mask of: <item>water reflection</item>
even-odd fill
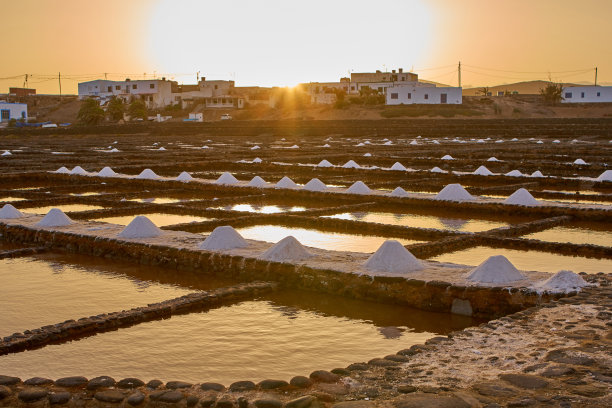
[[[268,205],[244,204],[233,204],[235,205],[230,205],[218,207],[213,207],[213,209],[219,209],[229,211],[249,212],[251,213],[270,214],[288,212],[298,212],[305,211],[307,208],[300,206],[288,206]]]
[[[99,210],[105,208],[103,207],[94,205],[76,204],[59,204],[61,205],[56,205],[40,207],[29,208],[23,209],[23,212],[29,213],[40,214],[45,214],[49,212],[52,208],[58,208],[64,212],[74,212],[95,210]]]
[[[612,247],[612,231],[609,230],[593,229],[598,227],[596,226],[583,227],[579,226],[565,226],[561,227],[557,227],[523,236],[523,238],[530,239],[534,239],[551,242],[570,243],[582,245],[587,244]]]
[[[121,225],[127,225],[138,215],[143,215],[150,219],[154,224],[160,227],[177,224],[208,221],[212,220],[212,218],[184,215],[156,213],[152,213],[150,214],[141,214],[125,216],[108,217],[95,219],[94,221],[98,221],[103,222]]]
[[[181,199],[176,198],[160,197],[151,197],[147,198],[138,198],[125,200],[128,201],[138,202],[145,203],[166,204],[178,203],[184,201]]]

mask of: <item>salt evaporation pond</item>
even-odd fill
[[[295,228],[273,225],[258,225],[256,226],[242,228],[236,230],[246,239],[250,239],[275,243],[290,235],[296,238],[302,245],[312,247],[331,250],[340,251],[362,252],[366,253],[375,252],[388,238],[375,236],[355,235],[331,232],[325,232],[311,229]],[[422,241],[398,238],[398,241],[404,245],[422,242]]]
[[[307,375],[317,369],[331,369],[391,354],[432,337],[479,323],[471,318],[447,314],[426,312],[394,305],[377,304],[311,293],[289,292],[266,298],[150,322],[65,343],[0,357],[0,372],[25,378],[36,376],[55,378],[76,375],[91,377],[106,375],[116,378],[137,377],[146,381],[157,378],[163,381],[178,380],[193,382],[213,381],[228,385],[237,380],[251,380],[256,382],[269,378],[289,380],[296,375]]]
[[[92,220],[92,221],[96,221],[122,225],[127,225],[138,215],[143,215],[150,219],[156,226],[160,227],[177,224],[208,221],[212,220],[212,218],[202,217],[187,215],[182,215],[158,213],[154,213],[150,214],[138,214],[126,216],[105,217]]]
[[[587,244],[612,247],[612,231],[608,230],[598,230],[596,225],[586,226],[582,227],[569,225],[571,226],[561,226],[523,236],[521,238],[542,240],[543,241],[565,243],[579,244],[580,245]]]
[[[212,207],[212,209],[216,209],[229,211],[248,212],[252,213],[269,214],[288,212],[297,212],[306,211],[306,208],[301,206],[292,206],[266,205],[261,206],[250,204],[234,204],[236,205],[231,205],[219,207]]]
[[[570,256],[536,251],[527,251],[499,248],[492,248],[481,246],[445,254],[430,258],[430,260],[476,266],[491,256],[498,255],[502,255],[509,259],[512,264],[519,270],[528,270],[555,273],[561,270],[570,270],[577,273],[581,272],[592,273],[604,272],[609,273],[612,269],[612,260]]]
[[[444,218],[434,216],[411,214],[401,214],[377,212],[356,212],[352,213],[344,213],[321,217],[326,218],[331,218],[365,222],[386,224],[419,228],[429,228],[443,230],[450,230],[468,232],[479,232],[501,227],[508,226],[509,223],[504,222],[476,219]]]
[[[105,208],[103,207],[94,205],[78,204],[62,204],[58,205],[54,205],[41,207],[27,208],[19,210],[25,213],[44,214],[48,213],[51,209],[56,208],[60,209],[64,212],[75,212],[95,210],[99,210]]]
[[[169,204],[176,203],[184,201],[184,200],[176,198],[162,197],[154,197],[150,198],[137,198],[125,200],[128,201],[144,203],[165,204]]]
[[[9,197],[4,197],[0,198],[0,202],[12,202],[28,200],[26,199],[27,198],[7,196]]]

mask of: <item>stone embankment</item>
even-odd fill
[[[481,325],[428,340],[425,344],[412,346],[395,354],[327,371],[316,371],[307,376],[295,376],[290,381],[270,379],[256,383],[246,380],[237,381],[228,386],[206,382],[195,384],[179,381],[145,381],[135,378],[116,380],[110,377],[85,378],[71,377],[54,380],[36,377],[23,381],[17,377],[0,376],[0,407],[44,407],[52,405],[68,407],[179,407],[224,408],[348,408],[477,407],[612,407],[612,274],[584,275],[584,278],[600,286],[585,289],[576,296],[530,308]]]

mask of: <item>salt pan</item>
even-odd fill
[[[24,217],[24,215],[12,205],[10,204],[5,204],[0,211],[0,219],[14,219]]]
[[[371,192],[370,188],[364,183],[362,181],[358,181],[354,183],[346,190],[347,193],[354,194],[370,194]]]
[[[318,163],[317,167],[333,167],[333,166],[329,161],[325,159]]]
[[[184,171],[177,176],[176,180],[179,181],[184,182],[188,182],[193,180],[193,177],[188,172]]]
[[[501,284],[506,283],[513,282],[525,279],[525,276],[519,272],[507,258],[501,255],[492,256],[468,273],[466,277],[468,281],[479,283],[497,283]]]
[[[108,167],[104,167],[97,175],[100,177],[113,177],[117,175],[117,173],[112,170],[112,168]]]
[[[232,174],[228,172],[224,172],[215,182],[215,184],[226,185],[231,185],[236,184],[239,182],[238,181]]]
[[[47,227],[51,227],[66,226],[72,224],[72,221],[64,212],[57,208],[52,208],[35,226]]]
[[[212,232],[199,246],[200,249],[211,250],[226,250],[238,248],[244,248],[248,246],[248,242],[231,226],[220,226],[215,228]]]
[[[327,186],[317,178],[314,178],[304,185],[304,190],[313,191],[325,191],[327,188]]]
[[[471,201],[476,199],[471,195],[459,184],[449,184],[442,189],[433,199],[439,200],[448,201]]]
[[[274,245],[262,254],[260,258],[265,260],[278,262],[289,261],[298,261],[307,259],[313,256],[297,239],[292,236],[287,236]]]
[[[386,240],[375,253],[370,256],[364,265],[365,269],[378,272],[405,273],[416,271],[423,269],[423,264],[399,242],[395,240]]]
[[[532,196],[525,188],[520,188],[517,190],[505,200],[502,202],[505,204],[519,205],[528,206],[536,206],[542,204]]]
[[[390,194],[390,196],[395,197],[404,197],[408,196],[408,193],[404,189],[400,187],[396,187]]]
[[[159,177],[155,172],[150,169],[146,168],[148,169],[144,169],[140,174],[135,177],[137,179],[149,179],[153,180],[154,179],[158,179]]]
[[[293,189],[297,188],[297,184],[287,176],[284,176],[283,178],[276,183],[275,187],[278,188]]]
[[[341,167],[346,168],[360,168],[360,167],[355,161],[351,160],[349,160]]]
[[[493,175],[493,174],[489,169],[482,165],[480,167],[473,172],[473,174],[477,175],[488,176]]]
[[[400,163],[399,162],[395,162],[391,168],[389,169],[399,171],[405,171],[407,170],[405,166],[404,166]]]
[[[162,232],[150,219],[145,216],[136,216],[118,235],[118,237],[123,238],[151,238],[156,237],[162,234]]]
[[[259,188],[267,186],[267,184],[264,179],[259,176],[255,176],[247,185],[251,187],[255,187]]]
[[[579,275],[571,271],[565,270],[561,270],[546,280],[537,283],[533,285],[536,289],[549,292],[562,293],[577,292],[584,288],[592,285],[587,282]]]

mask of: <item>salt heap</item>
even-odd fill
[[[251,179],[251,180],[247,185],[251,187],[256,187],[258,188],[265,187],[267,184],[264,179],[259,176],[256,176]]]
[[[35,225],[38,226],[47,227],[51,227],[66,226],[72,224],[72,221],[64,212],[57,208],[53,208]]]
[[[449,184],[442,189],[433,199],[439,200],[450,201],[471,201],[475,198],[467,192],[460,184]]]
[[[205,145],[200,148],[202,149],[210,149],[209,146]]]
[[[6,150],[0,155],[3,156],[9,156],[13,154],[10,151]]]
[[[407,170],[405,166],[404,166],[400,163],[399,162],[395,162],[391,168],[389,169],[394,170],[401,171],[405,171]]]
[[[327,186],[317,178],[314,178],[304,185],[304,190],[313,191],[325,191],[327,188]]]
[[[472,173],[476,175],[489,176],[494,174],[484,166],[482,164],[480,167]]]
[[[297,145],[293,145],[288,148],[290,149],[297,149],[300,147]]]
[[[541,171],[538,170],[534,171],[531,175],[531,177],[536,177],[540,178],[544,177],[543,173]]]
[[[183,171],[176,178],[177,181],[186,182],[192,181],[193,179],[189,172]]]
[[[114,152],[112,153],[116,152],[120,152],[120,150],[116,148],[113,148],[108,151],[110,152]]]
[[[300,261],[309,258],[313,256],[297,239],[292,236],[287,236],[274,245],[262,254],[259,258],[264,260],[280,262],[287,261]]]
[[[86,175],[87,173],[83,168],[79,166],[75,166],[70,172],[71,175]]]
[[[576,159],[573,163],[573,164],[580,165],[587,165],[587,164],[583,159],[579,158],[580,159]]]
[[[326,144],[321,147],[325,148],[329,148],[332,147],[328,144]]]
[[[224,172],[215,182],[215,184],[226,185],[232,185],[238,183],[238,181],[232,174],[228,172]]]
[[[418,145],[418,142],[416,140],[412,140],[409,144],[412,145]]]
[[[159,151],[163,151],[167,150],[163,147],[158,148],[160,149],[156,149]]]
[[[244,248],[248,246],[248,242],[231,226],[220,226],[215,228],[209,236],[199,245],[198,249],[213,250],[226,250],[238,248]]]
[[[373,155],[370,153],[366,153],[362,156],[366,157],[370,157]]]
[[[521,177],[522,175],[523,174],[519,171],[517,170],[513,170],[505,174],[505,176],[516,177]]]
[[[422,263],[399,242],[395,240],[386,240],[375,253],[370,256],[364,265],[365,269],[378,272],[405,273],[416,271],[423,269]]]
[[[138,179],[156,179],[160,177],[154,172],[150,169],[146,168],[148,169],[143,170],[139,175],[134,178]]]
[[[262,161],[262,159],[258,157],[257,157],[251,161],[254,163],[261,163]]]
[[[23,217],[24,215],[12,205],[10,204],[5,204],[0,211],[0,219],[14,219]]]
[[[446,154],[448,155],[444,155],[441,159],[442,160],[454,160],[454,158],[450,155]]]
[[[430,171],[430,172],[437,173],[446,173],[446,171],[441,169],[440,168],[436,166],[437,167],[432,168]]]
[[[599,181],[612,181],[612,170],[606,170],[599,176],[598,176],[596,180]]]
[[[61,167],[55,171],[55,173],[64,174],[69,174],[70,172],[70,170],[63,166]]]
[[[117,175],[117,173],[113,171],[111,167],[105,166],[97,175],[100,177],[113,177]]]
[[[396,187],[390,194],[390,196],[397,197],[404,197],[408,196],[408,194],[404,189],[400,187]]]
[[[553,140],[552,143],[561,143],[560,140]]]
[[[275,188],[280,188],[293,189],[297,188],[297,184],[287,176],[284,176],[283,178],[276,183]]]
[[[351,160],[349,160],[341,167],[346,168],[360,168],[360,167],[355,161]]]
[[[347,193],[354,194],[370,194],[371,192],[370,188],[364,183],[362,181],[358,181],[354,183],[346,190]]]
[[[359,143],[355,146],[357,147],[361,147],[366,145],[363,143]]]
[[[329,161],[325,159],[318,163],[317,167],[333,167],[333,166]]]
[[[149,238],[156,237],[162,234],[162,231],[150,220],[145,216],[136,216],[118,235],[118,237],[123,238]]]
[[[496,162],[500,161],[500,160],[493,156],[488,159],[486,160],[489,162]]]
[[[497,283],[502,284],[526,279],[524,275],[520,273],[508,259],[502,255],[498,255],[496,256],[492,256],[471,271],[465,276],[468,281],[479,283]]]
[[[385,142],[384,145],[392,145],[393,144],[392,141],[388,140],[390,141]]]
[[[580,291],[582,287],[592,286],[579,275],[569,270],[561,270],[546,280],[535,284],[534,287],[542,291],[567,293],[576,291],[576,292]]]
[[[260,149],[260,146],[256,145],[252,147],[251,146],[251,150],[255,150]]]
[[[524,188],[520,188],[517,190],[505,200],[502,202],[505,204],[519,205],[528,206],[536,206],[542,204],[537,200]]]

